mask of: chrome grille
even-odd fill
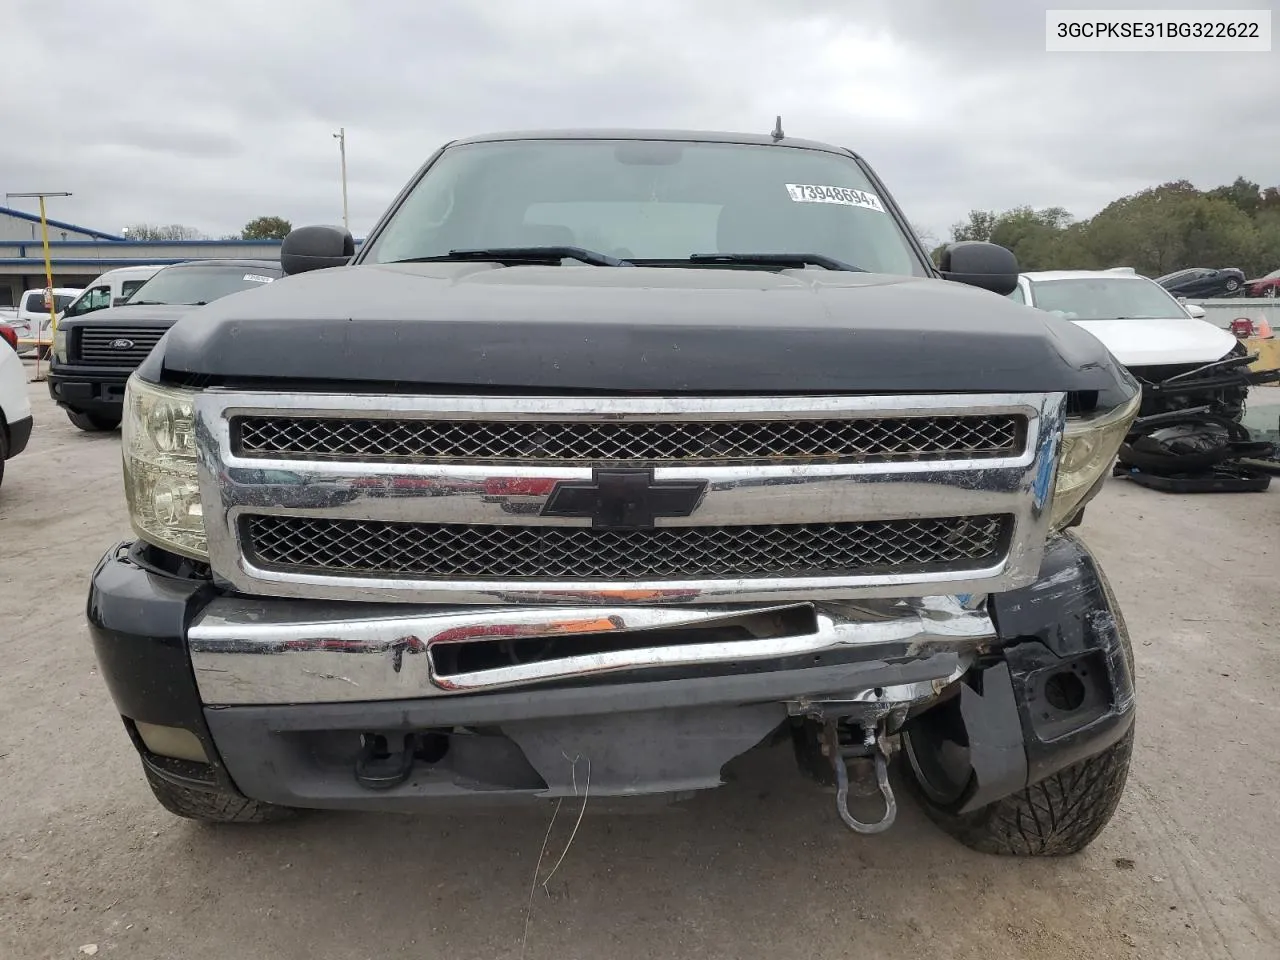
[[[636,580],[659,578],[797,577],[976,569],[991,565],[1006,553],[1012,517],[1000,515],[812,524],[693,527],[670,527],[622,532],[576,527],[436,524],[253,514],[243,519],[243,539],[253,563],[268,569],[352,575],[440,578],[513,578],[583,580]]]
[[[595,420],[508,420],[243,416],[233,419],[233,445],[239,456],[293,459],[349,459],[361,461],[483,463],[551,462],[586,465],[624,461],[637,465],[809,461],[840,462],[994,458],[1019,454],[1025,434],[1026,418],[1010,414],[811,419]]]
[[[161,337],[166,332],[166,328],[113,326],[108,327],[87,326],[78,328],[78,336],[72,346],[73,358],[85,364],[136,367],[144,360]],[[112,346],[128,340],[129,346]]]
[[[253,391],[201,390],[195,402],[201,490],[213,574],[244,595],[453,605],[597,602],[603,595],[618,603],[769,603],[997,592],[1026,586],[1038,576],[1049,520],[1054,465],[1065,419],[1064,394],[763,396],[540,396]],[[657,519],[657,527],[635,531],[604,526],[620,503],[616,483],[604,490],[601,470],[653,471],[634,510],[643,516],[652,491],[675,481],[707,482],[702,497],[689,516]],[[579,491],[600,488],[600,525],[595,528],[543,510],[566,481]]]

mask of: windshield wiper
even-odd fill
[[[172,305],[165,302],[160,301],[140,300],[138,301],[129,301],[125,304],[121,306],[128,305]]]
[[[620,267],[633,265],[628,261],[584,248],[570,245],[548,245],[544,246],[453,249],[446,255],[410,258],[392,262],[405,263],[462,261],[493,261],[505,263],[555,263],[565,259],[569,259],[596,266]]]
[[[695,263],[716,263],[773,266],[818,266],[829,270],[859,272],[868,272],[862,268],[822,254],[812,253],[706,253],[691,255],[687,261]]]

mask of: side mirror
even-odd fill
[[[1203,320],[1206,316],[1206,311],[1198,305],[1192,304],[1184,304],[1184,307],[1191,317]]]
[[[982,241],[962,241],[948,245],[941,254],[939,269],[944,279],[975,286],[1005,296],[1017,289],[1019,270],[1017,260],[1013,253],[1005,247]]]
[[[354,240],[351,234],[341,227],[319,225],[302,227],[292,230],[282,242],[280,256],[283,272],[288,275],[346,265],[355,254]]]

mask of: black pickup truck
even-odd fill
[[[137,289],[125,304],[66,319],[57,325],[47,385],[53,400],[65,410],[71,423],[85,432],[112,431],[121,423],[125,386],[130,376],[167,330],[185,314],[216,299],[278,279],[282,274],[279,262],[267,260],[223,259],[190,261],[164,267]]]
[[[752,748],[793,750],[799,769],[834,791],[839,817],[861,833],[887,829],[897,810],[887,764],[901,755],[905,779],[935,821],[968,845],[991,852],[1057,856],[1084,848],[1110,819],[1126,781],[1135,709],[1132,656],[1123,620],[1096,561],[1070,530],[1103,482],[1140,401],[1137,384],[1087,331],[1005,299],[1018,280],[1010,252],[983,242],[951,245],[935,268],[873,170],[851,150],[783,137],[669,132],[579,131],[485,136],[447,144],[420,169],[356,252],[350,233],[334,227],[299,228],[282,245],[283,279],[194,310],[170,329],[128,383],[123,425],[126,489],[137,540],[112,546],[94,571],[87,612],[101,669],[157,799],[177,815],[212,821],[266,821],[309,808],[408,810],[537,798],[658,796],[677,800],[722,783],[731,760]]]

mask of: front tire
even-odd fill
[[[164,808],[179,817],[211,823],[232,824],[255,824],[290,820],[298,814],[294,809],[223,794],[184,787],[171,783],[144,766],[147,781],[155,797]]]
[[[109,432],[119,427],[122,417],[67,410],[67,415],[70,422],[82,431],[91,432]]]
[[[1233,278],[1227,280],[1225,286],[1226,292],[1230,294],[1238,291],[1241,285],[1239,281]]]
[[[1081,852],[1101,833],[1115,813],[1124,790],[1132,758],[1135,730],[1133,724],[1117,743],[1007,797],[965,815],[954,812],[967,785],[970,768],[967,762],[967,739],[959,713],[959,698],[953,698],[919,716],[902,734],[902,746],[909,770],[908,781],[932,821],[960,842],[982,853],[1024,856],[1065,856]],[[1134,675],[1135,661],[1126,621],[1105,572],[1096,569],[1108,607],[1115,618],[1120,646],[1130,676]]]
[[[972,849],[988,854],[1049,857],[1075,854],[1086,848],[1100,833],[1113,817],[1127,781],[1135,733],[1131,727],[1122,739],[1099,754],[1080,761],[1019,792],[967,814],[957,814],[933,800],[922,778],[914,755],[904,736],[904,751],[908,757],[912,781],[930,819],[950,835]]]

